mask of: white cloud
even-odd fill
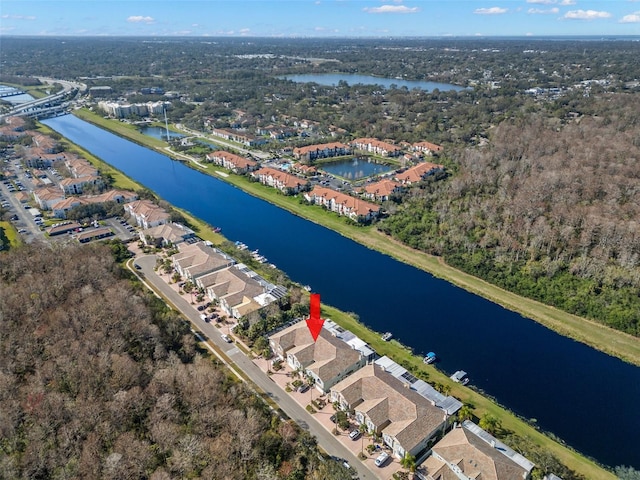
[[[525,0],[528,2],[526,3],[535,4],[541,4],[545,5],[554,4],[556,3],[556,0]]]
[[[153,18],[149,16],[131,16],[127,18],[127,22],[134,23],[142,23],[151,24],[155,22],[154,18]]]
[[[409,7],[402,5],[383,5],[379,7],[365,7],[363,10],[368,13],[376,14],[383,13],[401,13],[399,14],[416,13],[420,10],[418,7]]]
[[[605,11],[585,10],[574,10],[572,11],[568,11],[564,16],[565,19],[590,20],[608,18],[612,16],[611,13]]]
[[[0,18],[4,19],[21,20],[27,20],[31,21],[36,19],[36,17],[34,16],[14,15],[11,15],[5,14],[0,16]]]
[[[620,19],[620,23],[640,23],[640,11],[638,11],[631,14],[626,15]]]
[[[567,6],[574,5],[576,4],[576,0],[561,0],[559,4],[559,5],[563,6]]]
[[[552,7],[554,8],[546,9],[531,8],[526,12],[529,14],[555,14],[559,13],[559,9],[556,7]]]
[[[474,14],[485,15],[495,15],[507,13],[508,9],[499,7],[492,7],[490,8],[479,8],[474,11]]]

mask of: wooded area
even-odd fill
[[[444,257],[452,265],[513,291],[606,324],[634,335],[640,335],[640,268],[640,189],[640,128],[640,101],[637,96],[619,94],[584,100],[577,108],[589,111],[562,121],[540,115],[523,116],[503,122],[492,132],[489,145],[483,148],[461,149],[450,156],[460,168],[454,177],[444,182],[431,182],[411,191],[411,195],[380,228],[412,246]]]
[[[172,478],[263,479],[350,479],[350,473],[337,462],[321,460],[315,440],[291,421],[281,421],[258,397],[199,351],[187,324],[161,302],[129,277],[105,245],[51,246],[36,244],[13,249],[0,257],[0,451],[0,478],[25,479],[95,478],[164,480]]]

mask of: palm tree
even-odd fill
[[[360,431],[361,435],[361,456],[364,457],[364,440],[365,436],[368,432],[368,428],[367,428],[366,424],[363,423],[359,424],[358,429]]]
[[[484,430],[493,435],[501,428],[501,423],[499,419],[492,415],[487,412],[480,420],[478,425]]]
[[[400,463],[402,467],[408,470],[413,473],[416,469],[417,467],[416,463],[416,459],[414,456],[407,452],[405,452],[405,456],[401,459]]]
[[[460,409],[457,414],[457,419],[459,422],[463,422],[465,420],[471,420],[473,417],[473,412],[471,408],[468,404],[464,404]]]

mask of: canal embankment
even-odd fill
[[[333,213],[320,208],[301,203],[298,198],[284,196],[274,189],[249,180],[245,177],[236,175],[221,176],[215,172],[225,170],[218,166],[193,161],[190,166],[221,179],[251,194],[289,211],[294,214],[330,229],[365,246],[421,269],[435,276],[538,322],[560,334],[586,344],[591,347],[640,367],[640,340],[628,334],[614,330],[596,322],[557,309],[534,300],[519,296],[471,275],[451,267],[440,257],[436,257],[407,246],[377,230],[374,226],[355,226]],[[167,155],[166,143],[139,133],[135,127],[113,120],[105,119],[94,113],[82,110],[75,113],[81,118],[105,129]],[[180,155],[180,160],[185,161],[188,156]],[[174,159],[179,155],[173,152]]]

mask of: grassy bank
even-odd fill
[[[473,406],[475,415],[479,417],[488,412],[501,420],[503,428],[530,440],[555,456],[567,466],[587,478],[614,479],[613,475],[579,454],[554,441],[481,394],[451,381],[448,377],[433,366],[426,365],[408,349],[395,341],[385,342],[380,339],[380,334],[369,329],[342,311],[323,305],[323,315],[332,319],[367,342],[380,354],[389,356],[399,363],[408,367],[413,371],[426,373],[430,382],[437,383],[449,387],[451,393],[462,401]],[[415,254],[417,259],[423,257],[439,266],[438,260],[405,248],[386,239],[371,227],[356,227],[347,225],[344,219],[318,208],[313,208],[300,204],[298,200],[285,197],[271,189],[237,176],[232,175],[224,178],[250,193],[335,230],[350,238],[368,240],[361,243],[390,254],[386,247],[391,246],[408,255]],[[100,167],[101,171],[108,171],[113,178],[116,186],[138,190],[143,187],[128,178],[121,172],[109,166],[75,146],[72,146]],[[201,237],[218,245],[224,241],[224,237],[213,232],[206,223],[194,217],[187,212],[181,211]],[[203,170],[215,175],[218,167],[207,165]],[[413,264],[412,256],[398,259]],[[110,129],[111,124],[120,125],[119,122],[107,122],[104,127]]]

